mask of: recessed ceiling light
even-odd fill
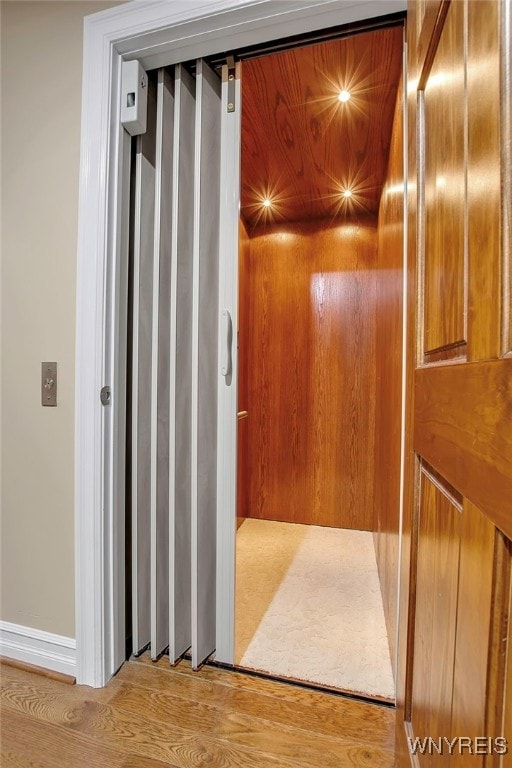
[[[349,101],[351,97],[351,96],[350,92],[344,89],[342,90],[341,90],[337,97],[340,102],[344,103]]]
[[[349,198],[352,196],[352,191],[349,189],[345,189],[343,192],[343,197],[348,199]]]
[[[265,198],[262,203],[265,208],[269,208],[272,206],[272,202],[269,198]]]

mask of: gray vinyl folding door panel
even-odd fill
[[[169,657],[172,664],[191,647],[191,468],[192,430],[191,412],[192,406],[192,304],[194,210],[195,116],[196,104],[194,79],[180,64],[175,68],[175,92],[173,180],[172,221],[172,264],[170,290],[172,304],[170,334],[170,370],[171,390],[170,407],[171,435],[169,455],[171,481],[169,554],[170,558]]]
[[[217,432],[218,332],[219,276],[219,217],[221,116],[221,80],[204,61],[198,59],[196,73],[195,180],[194,213],[192,405],[192,664],[195,669],[215,650],[216,622],[216,552]]]
[[[152,370],[151,455],[151,656],[154,660],[165,651],[169,644],[169,509],[170,371],[170,345],[172,225],[171,216],[173,185],[172,173],[173,165],[174,80],[165,69],[160,69],[157,78],[156,151],[153,288]]]
[[[217,462],[219,275],[219,218],[221,111],[221,81],[211,68],[199,60],[194,77],[181,65],[176,65],[173,76],[164,68],[149,78],[147,132],[137,138],[134,182],[132,353],[132,615],[133,650],[136,655],[150,645],[153,660],[168,648],[172,664],[190,648],[195,669],[215,651],[216,625]]]
[[[148,82],[148,109],[146,133],[137,137],[137,145],[135,167],[135,201],[133,247],[133,330],[132,353],[132,550],[132,622],[133,650],[136,655],[149,644],[151,637],[151,572],[151,544],[150,540],[151,516],[151,442],[152,354],[153,272],[154,242],[156,95],[154,82]]]

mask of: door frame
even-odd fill
[[[406,10],[406,0],[134,0],[125,4],[84,18],[84,39],[77,265],[75,432],[75,594],[76,606],[77,682],[99,688],[107,683],[124,657],[124,537],[125,361],[126,323],[122,308],[126,303],[129,206],[130,140],[119,121],[121,61],[137,58],[147,70],[296,34],[352,23]],[[232,566],[220,562],[218,577],[227,589],[234,589]],[[99,393],[106,384],[111,388],[110,405],[101,405]]]

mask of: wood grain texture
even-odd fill
[[[489,653],[490,622],[492,602],[495,528],[471,502],[464,501],[462,517],[457,618],[451,731],[454,735],[471,734],[486,734],[486,707],[487,669]],[[454,753],[449,764],[454,768],[463,768],[467,763],[467,754]],[[471,761],[472,767],[481,768],[484,764],[484,756],[474,755]]]
[[[346,759],[347,755],[355,745],[348,737],[344,736],[340,738],[337,734],[333,737],[296,727],[297,723],[292,725],[270,722],[266,712],[260,710],[256,716],[243,714],[225,707],[218,707],[198,701],[191,702],[171,695],[167,692],[142,689],[126,685],[113,699],[112,706],[120,710],[130,712],[136,717],[142,709],[148,718],[159,723],[168,723],[171,717],[176,726],[188,731],[198,729],[204,738],[212,737],[229,740],[234,745],[266,752],[272,743],[272,753],[285,759],[300,760],[311,766],[337,766]],[[380,755],[376,751],[373,758],[377,760]]]
[[[394,712],[374,705],[361,703],[361,708],[354,710],[351,702],[341,697],[329,696],[310,690],[245,675],[236,672],[207,668],[207,678],[190,675],[190,667],[186,664],[181,664],[167,676],[168,667],[160,662],[156,665],[137,662],[133,664],[125,665],[119,675],[119,680],[128,687],[137,685],[170,695],[195,701],[206,701],[213,706],[221,706],[231,711],[255,717],[264,712],[266,717],[274,723],[292,727],[302,722],[308,730],[313,730],[327,736],[342,736],[355,740],[365,740],[368,723],[376,733],[372,745],[388,751],[392,744],[392,731],[390,726],[394,721]]]
[[[439,481],[422,469],[417,568],[416,599],[421,608],[416,614],[414,659],[412,691],[412,723],[415,736],[440,738],[451,735],[451,712],[454,666],[461,511],[459,505],[441,485]],[[435,755],[418,764],[432,766],[443,765],[443,755]]]
[[[492,604],[490,622],[488,670],[486,689],[486,710],[485,733],[492,735],[501,735],[504,730],[504,710],[508,706],[510,711],[511,692],[509,686],[508,695],[506,689],[507,659],[509,624],[512,606],[511,578],[512,572],[512,542],[504,537],[498,530],[495,537],[495,548],[493,570]],[[509,726],[505,733],[512,732]]]
[[[420,64],[424,64],[433,39],[434,39],[439,17],[444,0],[417,0],[416,4],[415,23],[415,47],[414,54]]]
[[[502,333],[503,339],[502,353],[507,354],[512,354],[512,97],[512,18],[508,6],[499,5],[499,18],[501,61],[500,76],[501,89],[500,108],[501,123],[500,130],[501,182],[501,195],[500,202],[502,218],[501,225],[503,264],[504,273],[503,280],[503,310],[502,319],[503,329]]]
[[[404,487],[399,584],[399,606],[397,670],[395,675],[397,711],[395,750],[398,767],[411,766],[406,736],[410,725],[410,712],[414,616],[415,606],[415,549],[413,545],[417,538],[414,531],[417,487],[417,459],[412,445],[414,406],[414,380],[417,355],[417,292],[408,289],[404,298],[406,319],[405,402]],[[407,161],[407,182],[406,215],[407,231],[406,254],[406,278],[408,286],[416,286],[418,281],[417,251],[418,191],[417,134],[417,91],[410,84],[406,91],[407,133],[405,138]],[[408,6],[408,13],[406,29],[406,70],[408,84],[419,81],[417,46],[417,30],[420,25],[417,21],[418,4],[410,2]]]
[[[139,755],[128,755],[123,763],[122,768],[165,768],[180,768],[179,764],[172,764],[149,758],[142,757]]]
[[[293,221],[338,217],[344,219],[364,211],[377,215],[381,189],[385,178],[395,99],[402,61],[402,27],[394,27],[249,60],[243,63],[242,140],[242,214],[252,225],[261,218],[261,201],[268,193],[277,200],[275,214],[278,220]],[[350,204],[341,203],[340,192],[348,186],[354,190]],[[337,98],[343,87],[352,93],[351,100],[343,104]]]
[[[478,507],[498,527],[508,536],[512,538],[512,358],[498,360],[417,370],[416,377],[414,445],[417,452],[422,456],[470,501]]]
[[[500,124],[498,119],[500,104],[499,8],[497,3],[489,0],[468,3],[468,50],[467,71],[468,127],[468,182],[467,186],[468,206],[468,360],[478,360],[496,357],[500,354],[501,338],[500,231],[500,202],[501,184],[500,161]]]
[[[71,734],[69,727],[47,722],[43,719],[37,719],[31,714],[24,714],[2,707],[1,714],[2,723],[1,756],[1,764],[3,768],[68,768],[124,768],[126,755],[111,747],[91,744],[88,738],[79,734]]]
[[[185,768],[204,765],[288,768],[329,765],[345,768],[364,768],[377,765],[389,768],[394,764],[392,751],[378,746],[376,742],[389,742],[392,735],[394,712],[375,706],[343,701],[348,725],[352,722],[354,737],[343,734],[343,722],[336,733],[332,712],[326,724],[312,711],[299,708],[294,715],[294,703],[279,716],[279,698],[265,693],[265,681],[258,681],[262,687],[259,695],[245,692],[239,682],[244,676],[209,669],[209,677],[203,680],[203,673],[178,672],[167,667],[136,662],[126,666],[102,693],[82,686],[68,687],[52,681],[46,681],[16,670],[17,677],[3,680],[2,705],[3,724],[8,723],[8,741],[3,727],[2,761],[9,759],[13,765],[60,766],[102,765],[106,768],[157,768],[164,765]],[[317,692],[317,702],[326,701],[323,710],[327,714],[331,700],[336,711],[337,698]],[[374,712],[372,734],[368,738],[368,711]],[[103,692],[110,689],[110,700]],[[244,705],[253,712],[243,712]],[[40,762],[35,761],[38,748]]]
[[[425,134],[425,234],[424,257],[424,350],[427,361],[429,353],[444,352],[446,357],[459,357],[464,354],[464,345],[466,341],[465,316],[466,312],[465,289],[465,140],[464,6],[462,2],[451,3],[424,92]]]
[[[268,697],[297,704],[308,704],[325,713],[335,713],[344,720],[350,716],[347,706],[347,699],[341,695],[333,695],[332,691],[328,692],[328,698],[317,688],[313,689],[297,686],[293,682],[267,678],[234,669],[224,669],[212,665],[201,668],[201,676],[211,683],[218,683],[224,685],[231,685],[248,692],[263,694]],[[171,672],[189,678],[193,674],[190,665],[185,661],[175,667]],[[134,663],[158,667],[166,663],[161,660],[153,664],[146,654],[134,660]],[[389,710],[384,714],[385,710],[378,706],[378,722],[389,723],[389,712],[393,713],[390,721],[394,721],[394,710]],[[372,714],[373,704],[364,703],[368,710],[358,710],[373,723]],[[389,733],[386,737],[386,744],[389,737]],[[378,724],[377,730],[381,729]]]
[[[249,275],[250,287],[249,326],[247,339],[249,516],[258,518],[370,530],[374,530],[373,501],[374,466],[376,228],[370,224],[346,225],[327,229],[324,223],[297,224],[264,228],[251,238]]]
[[[508,754],[504,757],[500,768],[511,768],[512,764],[512,750],[510,747],[510,740],[512,732],[512,582],[508,600],[508,614],[507,637],[507,657],[506,674],[504,683],[503,710],[503,725],[502,732],[509,740],[509,747]],[[508,554],[512,553],[511,547]]]
[[[403,199],[403,126],[402,85],[399,86],[396,103],[387,176],[380,203],[378,226],[376,305],[376,373],[375,456],[374,514],[376,523],[375,546],[392,666],[395,673],[396,652],[400,510],[401,412],[402,385],[403,263],[404,210]]]
[[[465,345],[456,343],[437,354],[423,355],[423,319],[410,299],[408,309],[407,422],[404,527],[402,550],[401,605],[397,691],[397,761],[401,768],[412,764],[403,735],[421,736],[414,712],[416,694],[424,688],[416,679],[417,670],[435,664],[433,680],[438,680],[440,664],[445,671],[444,700],[427,699],[424,719],[430,724],[441,723],[445,736],[457,735],[466,730],[494,736],[512,724],[503,725],[504,710],[511,698],[505,687],[504,639],[508,632],[510,573],[510,545],[495,525],[510,535],[511,464],[512,450],[510,425],[512,412],[509,360],[496,360],[496,337],[501,295],[507,295],[498,280],[501,263],[499,244],[504,222],[499,220],[501,201],[496,189],[496,163],[499,108],[496,99],[499,55],[495,16],[501,14],[501,3],[464,1],[439,4],[438,13],[422,45],[418,41],[426,20],[417,20],[418,3],[410,2],[407,27],[409,99],[408,285],[418,285],[415,272],[423,266],[415,245],[422,242],[424,216],[422,191],[429,158],[421,152],[421,109],[417,112],[418,92],[430,83],[433,95],[449,86],[454,103],[445,109],[442,95],[432,103],[434,122],[448,124],[444,142],[440,134],[431,154],[440,169],[451,152],[454,180],[460,168],[459,183],[453,185],[452,205],[444,206],[444,214],[463,211],[466,192],[469,209],[466,287],[449,262],[445,291],[439,293],[437,327],[441,330],[449,328],[444,315],[452,313],[457,282],[469,291],[466,334],[468,363],[464,361]],[[429,462],[464,497],[459,552],[455,544],[447,557],[446,530],[433,531],[429,537],[422,528],[416,536],[414,512],[418,488],[413,466],[414,454]],[[432,645],[430,625],[441,631],[431,612],[437,591],[436,568],[445,558],[446,574],[460,568],[458,586],[450,590],[453,606],[443,625],[447,636],[457,627],[453,654]],[[441,218],[432,224],[445,226],[446,242],[439,238],[434,255],[444,276],[442,258],[461,245],[453,217],[446,227]],[[468,110],[468,156],[455,163],[454,145],[466,138],[460,131],[460,111]],[[423,556],[431,549],[430,596],[421,585]],[[500,758],[490,758],[484,765],[502,766]],[[436,758],[425,757],[422,764],[436,765]],[[434,363],[415,371],[416,363]],[[416,307],[423,307],[420,290]],[[449,515],[444,515],[445,525],[449,530]],[[466,33],[467,51],[461,43]],[[459,764],[468,764],[467,753]],[[446,358],[460,356],[456,363]],[[442,57],[447,67],[438,66]],[[482,729],[482,709],[486,718]],[[471,760],[478,766],[478,755]],[[468,189],[463,184],[467,173]],[[411,680],[413,696],[411,716]]]

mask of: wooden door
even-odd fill
[[[403,541],[398,743],[401,765],[412,764],[406,737],[436,740],[416,756],[417,765],[483,766],[503,760],[491,743],[476,745],[474,736],[504,737],[504,718],[509,716],[511,690],[505,684],[506,629],[509,623],[510,538],[512,534],[512,366],[510,322],[510,256],[507,238],[510,197],[510,167],[504,157],[510,141],[508,72],[500,63],[510,57],[509,3],[491,0],[410,3],[408,22],[409,134],[409,234],[408,253],[409,305],[408,438],[409,444]],[[449,750],[447,740],[470,737],[472,743],[456,741]]]

